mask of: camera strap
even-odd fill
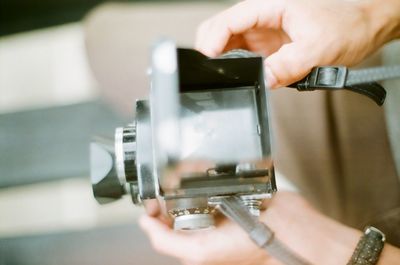
[[[279,260],[284,264],[291,265],[309,265],[310,263],[289,249],[278,239],[274,236],[274,232],[265,224],[259,221],[257,217],[253,216],[243,204],[241,199],[236,196],[229,196],[231,197],[216,198],[216,202],[220,211],[227,217],[238,224],[260,248],[262,248],[268,252],[268,254]]]
[[[386,96],[386,91],[377,81],[400,78],[400,65],[396,65],[392,66],[385,66],[351,70],[343,66],[331,66],[315,67],[304,79],[289,86],[290,87],[295,88],[300,91],[327,90],[349,90],[367,96],[376,102],[380,106],[384,103]]]

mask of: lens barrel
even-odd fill
[[[137,186],[136,153],[136,131],[134,125],[129,125],[126,127],[121,127],[116,129],[114,142],[103,138],[97,138],[96,141],[92,142],[90,147],[91,167],[91,179],[94,196],[100,204],[105,204],[119,199],[126,194],[130,194],[135,204],[139,202],[138,196],[139,192]]]

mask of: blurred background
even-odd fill
[[[142,209],[134,207],[129,198],[100,207],[93,198],[89,176],[89,142],[94,135],[113,137],[114,127],[123,125],[134,117],[133,107],[136,98],[147,98],[149,84],[146,74],[151,43],[158,38],[164,36],[174,39],[180,46],[192,46],[197,25],[206,18],[230,5],[234,1],[120,1],[116,2],[96,0],[2,0],[0,4],[0,265],[41,264],[177,264],[177,261],[156,254],[136,224],[137,217],[142,213]]]

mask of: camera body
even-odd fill
[[[276,190],[273,161],[271,155],[271,133],[269,113],[270,104],[268,91],[264,85],[263,59],[243,50],[234,50],[216,58],[209,58],[192,49],[177,49],[174,43],[168,40],[161,40],[153,47],[151,59],[151,90],[149,100],[136,100],[136,117],[132,124],[116,130],[114,143],[99,139],[91,144],[91,175],[94,194],[99,203],[106,203],[120,198],[125,194],[130,195],[136,205],[146,200],[157,199],[164,213],[174,218],[174,228],[180,230],[200,229],[213,226],[214,221],[215,199],[224,196],[239,196],[252,214],[258,215],[262,199],[270,197]]]

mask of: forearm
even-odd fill
[[[367,0],[360,2],[362,7],[369,18],[370,24],[371,33],[372,33],[371,39],[378,48],[388,42],[398,38],[400,38],[400,0]]]
[[[317,251],[311,256],[316,259],[309,259],[315,264],[347,264],[355,250],[358,242],[361,238],[363,233],[361,231],[345,226],[327,218],[323,217],[326,221],[319,223],[324,225],[317,231],[315,233],[320,235],[320,241],[325,247],[323,249],[316,247]],[[376,265],[388,265],[397,264],[400,260],[400,249],[386,242]],[[330,238],[332,240],[326,240],[326,238]]]
[[[288,247],[313,264],[337,265],[341,264],[345,265],[349,262],[356,247],[364,232],[347,226],[327,217],[316,211],[305,202],[291,193],[283,192],[278,192],[273,201],[273,206],[261,215],[261,220],[271,227],[274,231],[277,238],[284,242]],[[396,264],[400,259],[400,249],[386,243],[379,259],[378,265],[387,265]],[[301,215],[297,212],[301,208]],[[296,215],[296,219],[292,218]]]
[[[314,264],[347,264],[356,248],[356,246],[363,233],[361,231],[348,227],[326,217],[322,217],[321,220],[326,219],[323,221],[319,222],[320,228],[313,232],[319,237],[319,241],[324,246],[323,248],[317,247],[319,245],[314,245],[316,251],[311,255],[309,259]],[[380,256],[377,265],[388,265],[397,264],[400,260],[400,249],[386,242]]]
[[[400,258],[400,249],[393,246],[389,244],[385,244],[384,248],[383,249],[379,260],[377,265],[385,265],[396,264],[399,262]]]

